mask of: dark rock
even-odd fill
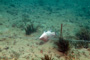
[[[8,47],[3,48],[6,50],[7,50],[10,48]]]

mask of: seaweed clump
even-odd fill
[[[69,41],[64,39],[62,35],[62,23],[61,25],[61,29],[60,34],[61,32],[58,42],[56,42],[57,47],[58,45],[58,50],[63,53],[66,54],[67,54],[70,48],[69,45]]]
[[[59,38],[59,40],[60,41],[56,42],[57,47],[58,45],[58,50],[63,53],[66,54],[67,54],[70,48],[69,45],[69,41],[62,39],[64,38]]]
[[[84,28],[81,28],[83,29],[79,29],[81,30],[77,32],[76,35],[80,40],[83,40],[90,41],[90,31],[88,29]]]
[[[88,48],[89,43],[90,39],[90,31],[89,30],[85,28],[81,28],[76,34],[76,37],[79,37],[77,38],[83,42],[78,42],[77,45],[77,47],[81,48],[80,47]]]
[[[29,34],[33,33],[37,31],[37,26],[36,29],[33,25],[33,24],[29,25],[25,28],[26,35],[31,35]]]
[[[53,60],[52,57],[47,56],[49,55],[44,55],[44,57],[40,59],[43,60]]]

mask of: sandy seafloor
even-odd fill
[[[8,57],[8,60],[16,60],[14,59],[21,60],[32,60],[32,59],[36,60],[40,60],[41,57],[44,57],[44,54],[46,54],[50,56],[53,56],[51,57],[55,59],[53,60],[65,60],[65,56],[63,56],[63,54],[56,49],[58,48],[55,48],[55,41],[58,39],[56,38],[52,40],[49,40],[49,41],[41,45],[41,44],[39,43],[43,41],[39,40],[40,35],[45,31],[50,30],[56,31],[59,35],[60,28],[60,25],[63,24],[63,36],[75,36],[76,33],[81,27],[86,26],[90,27],[90,18],[89,18],[85,16],[80,16],[74,13],[76,13],[79,11],[77,10],[74,11],[74,8],[66,8],[62,7],[59,9],[58,7],[54,7],[54,5],[50,10],[50,7],[48,7],[48,4],[45,8],[41,6],[34,6],[30,4],[30,5],[24,4],[26,5],[22,4],[21,5],[17,3],[16,5],[16,3],[12,4],[13,3],[9,4],[4,2],[4,5],[2,2],[0,5],[0,60],[6,60]],[[71,60],[90,60],[90,47],[87,49],[83,48],[79,49],[71,48],[71,51],[74,51],[75,53],[72,58],[74,58]],[[25,29],[24,31],[25,24],[23,23],[29,24],[31,23],[27,20],[28,19],[34,22],[33,24],[35,25],[39,25],[41,27],[39,27],[37,32],[30,34],[32,35],[26,35],[25,33]],[[28,21],[23,20],[25,19]],[[83,14],[81,10],[82,15]],[[70,51],[69,54],[71,54]],[[62,5],[63,7],[63,4]]]

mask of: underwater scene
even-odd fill
[[[90,60],[90,0],[0,0],[0,60]]]

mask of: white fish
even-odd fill
[[[47,31],[48,32],[43,31],[45,32],[38,38],[41,40],[42,40],[46,42],[47,41],[51,38],[55,36],[55,32]]]

